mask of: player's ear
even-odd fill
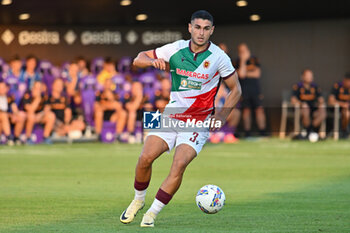
[[[192,33],[192,24],[190,22],[188,25],[188,29],[189,33]]]
[[[212,35],[214,31],[215,27],[214,24],[211,29],[210,35]]]

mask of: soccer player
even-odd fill
[[[248,47],[244,42],[238,46],[238,58],[235,63],[242,88],[242,116],[245,133],[245,136],[248,137],[252,134],[250,133],[251,127],[251,109],[255,109],[256,122],[261,136],[266,136],[266,118],[264,109],[262,105],[262,101],[263,97],[261,91],[260,83],[261,73],[260,64],[258,60],[255,56],[252,56],[250,51]]]
[[[341,137],[346,139],[349,135],[350,110],[350,73],[346,73],[342,81],[340,82],[335,83],[332,89],[331,94],[328,101],[329,105],[333,106],[336,104],[340,105],[341,111]]]
[[[223,124],[240,97],[241,92],[237,74],[229,58],[225,53],[209,40],[214,31],[213,18],[207,11],[201,10],[193,13],[188,28],[191,35],[191,40],[180,40],[153,50],[140,52],[133,63],[140,68],[153,67],[164,71],[169,65],[172,77],[172,84],[170,100],[165,109],[179,110],[178,114],[174,114],[175,119],[184,120],[186,116],[199,121],[213,116],[215,96],[222,79],[232,91],[227,95],[223,110],[215,112],[215,121]],[[169,174],[162,184],[152,205],[144,215],[140,227],[153,227],[156,217],[163,207],[168,203],[179,188],[187,165],[194,159],[201,150],[209,136],[209,130],[201,132],[181,132],[174,129],[167,132],[150,132],[145,140],[144,146],[136,166],[136,172],[134,184],[135,192],[135,198],[119,218],[122,223],[131,223],[138,211],[144,207],[146,191],[151,179],[152,164],[163,152],[172,150],[175,146],[175,152],[172,165]],[[220,127],[215,127],[210,130],[216,130]]]
[[[326,116],[325,101],[321,94],[321,90],[313,80],[313,72],[309,69],[304,69],[301,76],[301,81],[293,86],[293,93],[291,99],[291,103],[294,105],[299,105],[301,108],[301,118],[303,126],[307,131],[308,135],[313,132],[317,132],[319,127]]]

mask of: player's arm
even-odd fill
[[[166,70],[167,66],[166,63],[163,58],[162,60],[161,58],[157,59],[154,54],[154,50],[147,50],[149,51],[144,51],[139,53],[137,57],[134,59],[133,64],[138,67],[141,68],[146,68],[152,66],[158,69],[162,70]]]
[[[237,69],[237,72],[240,79],[242,79],[246,78],[247,72],[247,64],[246,66],[247,59],[243,59],[241,58],[239,62],[240,63],[239,65],[239,69]]]
[[[335,106],[337,103],[340,107],[347,108],[348,108],[349,105],[348,102],[343,101],[339,101],[337,100],[335,95],[333,94],[332,94],[329,96],[328,103],[330,106]]]
[[[239,84],[237,72],[236,72],[224,80],[225,83],[230,91],[226,97],[225,100],[223,108],[218,112],[215,114],[214,118],[221,121],[223,126],[227,118],[239,100],[242,92],[241,89],[240,82]],[[219,128],[213,128],[210,130],[214,131],[218,129]]]

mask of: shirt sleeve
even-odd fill
[[[154,57],[157,59],[164,59],[164,61],[169,62],[170,59],[173,54],[177,52],[179,48],[179,43],[182,41],[175,41],[175,42],[164,45],[161,47],[154,49],[153,54],[154,52]]]
[[[224,80],[228,78],[235,73],[235,69],[232,64],[230,59],[227,54],[223,53],[223,55],[221,59],[219,64],[218,69],[220,75]]]

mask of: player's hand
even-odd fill
[[[220,118],[219,116],[213,116],[209,119],[212,121],[214,121],[216,122],[212,125],[215,125],[209,129],[212,133],[213,132],[220,130],[223,125],[225,124],[225,120]],[[218,125],[217,127],[215,126]],[[219,122],[221,123],[218,123]]]
[[[152,62],[152,66],[158,69],[162,70],[166,70],[166,62],[162,59],[154,59]]]

